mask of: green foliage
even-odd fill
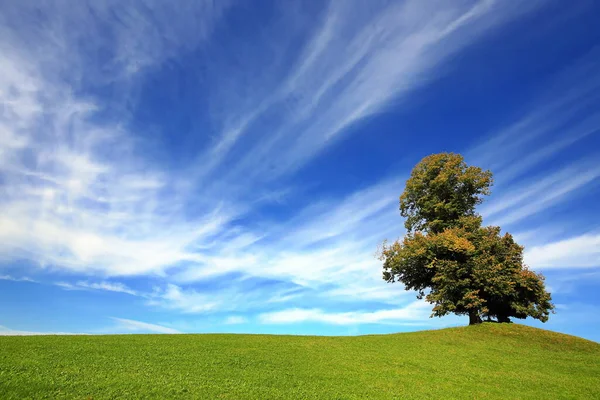
[[[4,400],[41,399],[382,399],[483,399],[600,398],[600,345],[583,339],[515,324],[484,324],[476,326],[390,335],[347,337],[323,337],[256,335],[139,335],[0,337],[0,398]]]
[[[479,167],[467,166],[462,156],[451,153],[442,153],[427,156],[414,168],[408,181],[405,190],[400,197],[400,207],[401,215],[406,218],[405,227],[409,232],[414,231],[440,232],[447,228],[453,226],[460,217],[475,215],[475,206],[483,201],[481,195],[489,195],[492,182],[492,175],[490,171],[482,171]]]
[[[545,291],[543,276],[530,271],[523,263],[523,247],[517,244],[510,234],[501,235],[500,227],[482,227],[482,219],[475,211],[475,206],[482,201],[482,195],[488,194],[492,180],[491,173],[476,167],[467,166],[460,155],[443,153],[426,157],[415,167],[400,199],[401,214],[405,217],[408,231],[403,240],[390,244],[384,243],[381,254],[383,265],[383,278],[389,282],[401,281],[407,290],[416,290],[419,298],[424,298],[434,305],[432,316],[443,316],[448,314],[469,315],[471,323],[480,323],[482,317],[495,318],[500,322],[510,322],[510,317],[521,318],[531,317],[545,322],[553,309],[550,294]]]

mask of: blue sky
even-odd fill
[[[487,223],[500,225],[526,247],[526,263],[545,275],[558,310],[548,323],[524,322],[600,341],[600,76],[600,5],[596,2],[530,1],[521,3],[498,1],[293,1],[180,1],[176,6],[160,1],[57,1],[0,1],[0,333],[49,333],[236,332],[347,335],[420,330],[467,324],[466,317],[429,318],[431,307],[397,284],[384,283],[375,253],[382,240],[400,238],[404,232],[397,201],[411,168],[425,155],[445,151],[461,152],[469,163],[493,170],[496,182],[491,198],[479,208]]]

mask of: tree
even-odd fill
[[[502,235],[500,227],[482,227],[482,218],[475,212],[475,207],[483,201],[483,196],[489,194],[492,183],[492,174],[477,167],[467,166],[462,156],[450,153],[442,153],[425,157],[413,170],[400,199],[400,214],[406,218],[405,225],[407,233],[403,239],[390,244],[384,243],[380,256],[383,263],[383,279],[389,282],[401,281],[407,290],[416,290],[418,298],[424,298],[434,305],[432,316],[442,316],[452,313],[459,315],[469,315],[469,324],[481,323],[482,318],[494,318],[499,322],[509,322],[511,317],[518,318],[532,317],[545,322],[554,308],[550,295],[545,289],[543,276],[528,269],[523,262],[523,247],[517,244],[509,233]]]

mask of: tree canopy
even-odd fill
[[[482,219],[476,212],[475,207],[482,202],[484,195],[489,195],[492,182],[492,173],[477,167],[467,165],[460,154],[442,153],[425,157],[413,170],[400,199],[400,214],[406,218],[405,225],[407,233],[403,239],[390,244],[384,243],[380,257],[383,262],[383,279],[389,282],[399,281],[404,284],[406,290],[416,290],[418,298],[424,298],[434,305],[432,316],[442,316],[452,313],[469,316],[470,325],[481,322],[482,318],[495,319],[499,322],[509,322],[511,317],[522,318],[531,317],[545,322],[554,308],[550,295],[545,289],[543,276],[530,270],[523,262],[523,247],[516,243],[509,233],[502,235],[500,227],[482,227]]]

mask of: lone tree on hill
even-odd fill
[[[543,276],[532,271],[523,263],[523,247],[516,243],[509,233],[502,235],[500,227],[482,227],[482,218],[475,212],[475,207],[482,202],[483,195],[489,195],[492,182],[492,173],[477,167],[467,165],[461,155],[450,153],[441,153],[426,157],[414,168],[400,199],[400,214],[406,218],[405,225],[407,233],[403,239],[390,244],[384,242],[380,256],[383,263],[383,279],[389,282],[401,281],[407,290],[415,290],[419,299],[424,298],[434,305],[432,316],[442,316],[452,313],[469,316],[469,325],[482,322],[482,318],[495,319],[499,322],[510,322],[510,317],[521,318],[531,317],[546,322],[554,309],[550,295],[545,289]]]

